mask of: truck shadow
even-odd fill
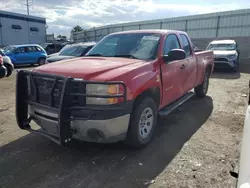
[[[180,151],[185,143],[192,137],[207,120],[213,111],[213,101],[209,96],[202,99],[192,98],[186,103],[171,114],[165,118],[161,118],[156,129],[154,140],[146,147],[140,150],[133,150],[120,143],[104,145],[100,144],[82,143],[74,143],[71,148],[63,148],[42,137],[35,135],[29,134],[0,148],[0,187],[9,187],[13,188],[18,187],[68,187],[66,188],[85,187],[91,188],[100,187],[117,187],[121,188],[136,187],[148,187],[145,183],[149,180],[155,179],[168,165]]]
[[[211,78],[222,79],[239,79],[241,76],[240,72],[233,72],[230,70],[214,70],[211,76]]]

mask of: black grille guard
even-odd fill
[[[90,117],[85,118],[81,117],[72,117],[71,113],[73,109],[74,110],[82,110],[100,107],[99,105],[90,105],[92,106],[84,105],[85,106],[72,105],[71,96],[78,96],[87,97],[110,98],[123,98],[124,103],[127,101],[126,94],[127,93],[125,83],[116,81],[106,82],[87,81],[79,79],[75,79],[70,77],[66,77],[58,75],[47,74],[25,70],[20,70],[22,71],[18,71],[16,81],[16,118],[19,128],[24,129],[31,132],[37,133],[49,138],[53,141],[60,145],[65,146],[72,138],[72,131],[70,127],[71,121],[76,120],[88,120]],[[30,123],[35,118],[28,114],[28,105],[35,105],[35,106],[54,111],[58,114],[58,137],[49,134],[41,130],[35,130],[31,128]],[[50,105],[40,104],[37,100],[37,91],[36,86],[34,91],[35,95],[35,99],[33,100],[29,99],[28,94],[28,84],[27,77],[29,77],[31,81],[31,84],[35,84],[33,78],[35,76],[41,77],[45,78],[54,79],[54,83],[49,95],[50,97]],[[73,85],[78,82],[85,84],[97,84],[116,85],[118,84],[122,86],[124,93],[115,95],[93,95],[84,93],[74,92],[72,89]],[[59,79],[63,81],[63,85],[60,98],[60,104],[58,108],[52,106],[54,88]],[[107,105],[106,108],[111,106],[113,105]],[[105,105],[103,109],[105,110]]]

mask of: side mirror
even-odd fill
[[[180,49],[175,49],[171,50],[168,54],[169,55],[164,55],[163,57],[165,62],[180,60],[182,60],[186,58],[186,54],[184,50]]]

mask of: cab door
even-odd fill
[[[180,40],[182,48],[186,53],[186,61],[185,68],[186,80],[184,80],[184,89],[185,93],[191,90],[195,85],[197,77],[197,62],[196,57],[194,53],[194,51],[191,47],[190,41],[188,37],[184,34],[180,34]]]
[[[187,61],[186,59],[182,60],[168,62],[164,62],[164,60],[161,60],[162,85],[163,87],[162,95],[163,97],[162,102],[164,106],[165,106],[176,100],[180,97],[185,94],[185,92],[184,85],[187,78],[187,73],[186,75],[185,69]],[[170,34],[166,36],[163,49],[163,55],[168,55],[169,51],[173,49],[181,49],[180,41],[179,40],[176,34]]]
[[[14,55],[14,57],[16,61],[16,63],[20,64],[18,63],[23,64],[28,63],[27,48],[25,47],[19,47],[15,50]]]

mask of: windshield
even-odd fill
[[[207,49],[210,50],[227,50],[227,51],[231,50],[235,50],[236,48],[235,44],[210,44]]]
[[[69,47],[65,47],[65,49],[60,52],[60,55],[69,56],[74,56],[78,57],[82,55],[86,48],[86,46],[67,46]]]
[[[138,59],[147,60],[155,59],[159,41],[161,35],[157,34],[147,33],[132,33],[130,34],[121,34],[111,35],[105,38],[94,47],[88,52],[87,56],[98,56],[115,57],[119,57],[134,58]]]
[[[11,53],[17,48],[13,46],[7,46],[3,48],[3,51],[6,53]]]
[[[60,53],[70,46],[70,44],[69,46],[68,44],[64,46],[59,52]]]

